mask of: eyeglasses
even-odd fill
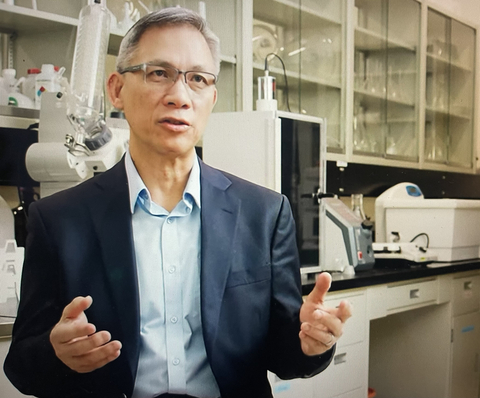
[[[157,87],[166,88],[174,84],[177,80],[180,74],[184,75],[185,84],[192,90],[196,92],[200,92],[205,89],[216,84],[218,77],[212,73],[200,71],[182,71],[170,66],[166,66],[150,63],[144,63],[138,65],[127,67],[119,71],[120,75],[129,72],[143,71],[144,75],[144,81],[149,84],[159,86]]]

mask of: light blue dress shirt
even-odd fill
[[[140,354],[133,398],[151,398],[163,393],[186,394],[202,398],[220,397],[219,389],[207,359],[202,330],[200,299],[200,273],[201,259],[200,170],[196,156],[182,199],[170,213],[152,201],[151,196],[136,169],[130,155],[127,150],[125,162],[129,188],[134,244],[138,277],[140,305]]]

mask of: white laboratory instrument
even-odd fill
[[[325,197],[319,200],[325,205],[325,243],[324,247],[325,253],[322,263],[322,268],[327,271],[342,272],[351,272],[371,269],[374,265],[375,261],[372,245],[372,229],[373,225],[370,221],[361,219],[346,205],[340,199]]]
[[[14,224],[14,217],[12,211],[5,200],[0,195],[0,316],[15,316],[18,302],[18,298],[20,294],[20,278],[24,255],[24,248],[17,247],[15,239]]]
[[[381,243],[397,243],[405,252],[418,250],[415,256],[423,260],[426,256],[428,262],[436,255],[438,262],[450,262],[478,258],[480,246],[480,200],[450,199],[425,199],[419,187],[415,184],[406,182],[398,184],[388,189],[377,198],[375,204],[376,238],[375,251],[382,251]],[[416,245],[407,245],[412,242]]]
[[[377,260],[402,260],[411,263],[429,263],[437,260],[438,257],[434,250],[428,248],[421,244],[414,242],[384,242],[386,243],[374,242],[373,247],[374,255]]]
[[[321,225],[322,209],[314,195],[319,191],[325,192],[325,161],[326,137],[325,120],[315,117],[273,110],[263,111],[212,113],[203,138],[203,159],[207,164],[286,195],[290,202],[296,224],[297,243],[300,255],[301,268],[302,274],[321,272],[319,257],[324,240],[320,238],[322,231]]]
[[[110,17],[104,0],[91,1],[81,10],[74,54],[71,86],[63,80],[64,92],[60,94],[43,92],[41,104],[38,142],[29,147],[26,156],[27,171],[33,179],[40,182],[40,196],[44,197],[77,184],[82,181],[91,177],[97,172],[105,171],[118,162],[125,151],[129,135],[128,125],[125,120],[103,119],[103,83],[109,33],[109,25]]]

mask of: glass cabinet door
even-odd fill
[[[354,87],[353,154],[376,156],[414,161],[418,160],[418,81],[421,4],[414,0],[356,0],[354,11],[356,22],[354,44]]]
[[[468,168],[472,167],[473,157],[473,122],[474,84],[475,30],[436,11],[428,9],[427,46],[426,93],[425,140],[425,161],[439,163]]]
[[[253,85],[253,102],[258,98],[258,77],[264,74],[265,60],[266,56],[270,73],[276,78],[278,109],[320,117],[327,118],[327,141],[329,150],[341,153],[345,151],[345,144],[342,112],[344,77],[342,70],[344,51],[343,27],[344,23],[344,1],[329,0],[253,0],[253,7]],[[286,72],[286,80],[284,75],[281,61],[275,56],[269,56],[272,52],[282,59]]]

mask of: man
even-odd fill
[[[194,147],[202,134],[217,98],[215,84],[219,66],[218,40],[196,13],[175,7],[151,14],[141,19],[123,39],[116,69],[106,84],[112,105],[124,111],[131,130],[129,149],[124,159],[110,170],[78,186],[30,205],[29,233],[22,282],[21,303],[14,328],[11,348],[5,363],[5,373],[21,392],[42,397],[161,397],[240,398],[271,397],[267,368],[283,378],[306,377],[326,369],[351,308],[346,301],[337,308],[326,308],[321,304],[330,284],[330,275],[320,275],[315,288],[302,306],[293,219],[286,197],[211,168],[196,158]]]

